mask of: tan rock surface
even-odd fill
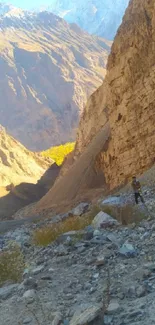
[[[0,65],[1,69],[0,74],[0,121],[14,137],[24,144],[28,149],[36,151],[46,149],[53,145],[75,140],[77,127],[80,115],[87,100],[90,95],[97,87],[101,85],[106,72],[106,65],[111,43],[95,36],[92,36],[82,30],[74,24],[69,25],[62,19],[48,12],[44,12],[37,14],[33,13],[22,12],[22,17],[0,17]]]
[[[12,183],[16,186],[22,182],[33,183],[35,184],[41,177],[49,167],[52,163],[52,160],[44,159],[40,154],[36,154],[29,151],[26,148],[13,138],[7,134],[4,128],[0,126],[0,186],[6,186]]]
[[[76,148],[76,154],[80,154],[98,131],[102,128],[106,115],[109,121],[111,132],[107,149],[101,152],[96,160],[96,166],[103,171],[107,182],[111,189],[121,184],[128,181],[133,174],[140,174],[152,165],[155,161],[155,105],[154,101],[155,95],[155,71],[154,64],[155,56],[154,52],[155,40],[155,2],[152,0],[132,0],[129,5],[122,24],[116,36],[108,62],[108,71],[107,76],[103,84],[91,97],[86,108],[80,124]]]

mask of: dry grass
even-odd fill
[[[86,214],[81,217],[70,217],[63,221],[59,223],[44,227],[35,231],[33,235],[33,241],[35,245],[44,246],[46,246],[53,242],[61,235],[70,231],[79,231],[84,229],[92,223],[92,221],[97,214],[100,210],[98,206],[94,206],[90,212]]]
[[[124,225],[126,225],[134,223],[138,223],[147,217],[146,212],[144,211],[142,211],[135,206],[129,205],[131,204],[127,204],[121,207],[106,205],[102,207],[102,210],[106,213],[110,215]]]
[[[10,281],[17,282],[21,280],[24,268],[24,258],[18,245],[11,245],[8,249],[8,250],[1,253],[0,254],[0,285],[1,285],[7,281],[12,280]]]

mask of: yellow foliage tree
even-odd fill
[[[43,152],[42,151],[43,156],[52,158],[56,163],[56,164],[60,166],[63,162],[65,158],[69,153],[73,151],[75,147],[75,143],[74,142],[72,143],[67,143],[63,145],[52,147],[49,149]]]

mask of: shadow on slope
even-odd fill
[[[16,186],[12,184],[8,185],[6,188],[2,187],[0,189],[0,220],[4,220],[7,218],[11,218],[12,215],[22,208],[41,199],[49,190],[53,185],[59,173],[60,169],[56,164],[53,164],[44,174],[37,183],[37,184],[26,183],[22,183]]]

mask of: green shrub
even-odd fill
[[[42,153],[43,156],[48,157],[49,157],[55,161],[57,165],[61,165],[63,162],[65,158],[69,153],[73,151],[75,147],[75,143],[66,143],[66,144],[58,146],[53,147],[43,152]]]
[[[12,244],[6,251],[0,253],[0,285],[1,285],[7,281],[12,280],[13,282],[17,282],[21,280],[25,265],[24,264],[24,258],[19,246],[17,245]]]

